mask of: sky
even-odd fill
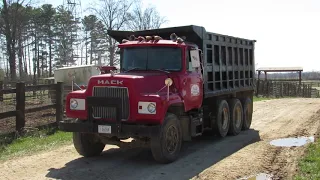
[[[169,22],[162,26],[167,27],[190,25],[204,26],[207,31],[215,33],[256,40],[255,49],[255,58],[256,68],[269,66],[276,67],[288,66],[286,67],[300,66],[304,68],[304,71],[320,71],[320,0],[223,0],[200,0],[196,1],[186,0],[141,0],[145,6],[150,5],[156,7],[162,17],[164,15]],[[94,1],[90,0],[81,0],[81,7],[84,9]],[[62,4],[64,0],[41,0],[56,5]]]

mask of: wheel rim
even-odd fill
[[[238,129],[240,127],[241,123],[241,117],[242,115],[240,106],[237,106],[235,110],[235,114],[236,112],[235,117],[235,125]]]
[[[222,122],[223,120],[222,124],[222,128],[225,129],[227,128],[228,122],[228,113],[227,108],[223,108],[222,117]]]
[[[176,150],[178,146],[178,135],[177,128],[173,126],[170,126],[167,131],[166,134],[166,143],[167,151],[171,154],[173,154]]]

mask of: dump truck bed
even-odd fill
[[[253,90],[255,75],[254,45],[256,41],[252,40],[224,35],[215,33],[207,32],[204,27],[191,25],[190,26],[186,26],[165,28],[141,31],[108,31],[108,35],[112,37],[120,43],[123,39],[128,39],[130,35],[141,36],[158,35],[165,39],[169,39],[171,33],[175,33],[180,37],[185,36],[187,41],[197,44],[197,45],[203,52],[204,81],[205,97],[209,97],[238,92],[243,91]]]

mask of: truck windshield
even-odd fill
[[[181,58],[182,53],[180,48],[170,47],[134,47],[132,48],[125,48],[122,55],[122,70],[126,71],[131,70],[157,70],[176,71],[180,71],[182,67],[182,63]]]

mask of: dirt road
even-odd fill
[[[238,136],[221,139],[209,137],[203,137],[192,142],[184,144],[182,155],[180,159],[172,164],[164,165],[157,164],[153,159],[151,153],[148,149],[120,149],[115,146],[109,146],[101,157],[93,158],[82,158],[77,154],[72,145],[31,156],[5,162],[0,165],[0,179],[75,179],[79,180],[84,179],[114,179],[119,180],[123,179],[138,180],[164,179],[168,180],[191,179],[236,179],[258,173],[266,173],[273,174],[275,179],[291,179],[292,175],[296,170],[296,166],[297,158],[304,153],[305,147],[295,147],[287,148],[270,146],[269,142],[274,139],[288,137],[316,135],[318,137],[320,121],[320,99],[279,99],[277,100],[263,101],[254,103],[254,111],[252,129],[248,131],[243,132]]]

